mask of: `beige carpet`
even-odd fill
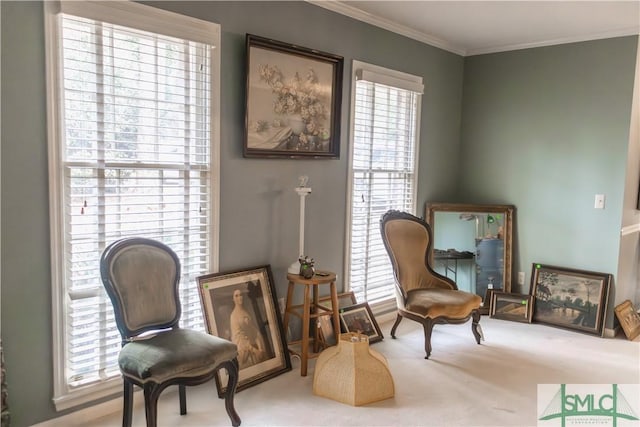
[[[354,407],[312,395],[313,363],[308,377],[299,376],[299,359],[293,358],[293,370],[238,393],[236,397],[236,408],[245,426],[532,426],[537,424],[537,383],[554,384],[640,384],[640,342],[629,342],[621,335],[611,340],[536,324],[524,324],[483,317],[481,322],[486,340],[479,346],[475,343],[469,325],[436,325],[432,338],[433,352],[429,360],[424,359],[422,326],[405,319],[400,326],[395,341],[389,337],[390,323],[381,325],[385,339],[371,346],[387,358],[395,382],[396,394],[394,398],[361,407]],[[214,383],[188,389],[188,415],[179,417],[177,394],[169,389],[160,399],[159,426],[208,426],[229,425],[223,402],[216,397]],[[119,426],[122,416],[118,413],[83,425],[102,426]],[[134,414],[134,426],[145,426],[144,409],[138,406]]]

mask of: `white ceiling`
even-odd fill
[[[464,56],[621,36],[640,34],[640,0],[576,1],[560,1],[556,0],[534,1],[507,0],[501,1],[412,1],[393,0],[360,1],[308,0],[313,4],[392,31]]]

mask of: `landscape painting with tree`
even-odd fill
[[[531,293],[535,298],[533,321],[599,335],[603,334],[604,317],[611,279],[610,274],[550,266],[534,263],[532,270]]]

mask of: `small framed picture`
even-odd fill
[[[492,296],[494,292],[503,292],[503,288],[488,288],[485,292],[485,294],[483,300],[481,304],[481,314],[490,314],[491,310]]]
[[[356,304],[357,302],[354,292],[350,291],[349,292],[345,292],[337,294],[338,300],[339,308],[343,308],[352,305]],[[329,295],[320,297],[318,301],[320,305],[329,309],[331,308],[331,297],[332,296]]]
[[[280,317],[277,311],[278,306],[270,266],[266,265],[245,270],[211,274],[197,277],[199,292],[208,333],[234,342],[238,346],[239,379],[237,392],[285,372],[291,370],[290,358]],[[228,377],[225,370],[220,370],[215,378],[220,398],[226,391]]]
[[[533,296],[530,295],[493,291],[491,297],[491,306],[490,317],[499,319],[508,320],[526,323],[531,323],[533,311]]]
[[[340,315],[341,323],[345,330],[345,332],[356,332],[367,335],[369,338],[369,342],[372,343],[383,340],[383,336],[379,327],[371,311],[369,304],[367,302],[353,305],[340,309]]]
[[[634,308],[630,300],[627,300],[616,306],[614,310],[617,318],[628,340],[633,340],[640,335],[640,315]]]
[[[325,347],[336,345],[337,341],[336,333],[335,333],[331,316],[320,316],[318,319],[319,339]],[[357,303],[354,292],[351,291],[337,294],[339,309],[348,307]],[[324,296],[319,299],[319,305],[331,310],[331,296]]]

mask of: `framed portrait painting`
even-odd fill
[[[604,321],[611,280],[611,274],[552,266],[534,263],[532,269],[530,294],[534,297],[534,304],[533,321],[602,336],[604,332]]]
[[[244,157],[311,158],[339,159],[340,131],[340,118],[343,66],[344,57],[248,34],[246,38],[246,96]]]
[[[278,306],[270,266],[266,265],[238,271],[208,274],[197,278],[199,291],[207,332],[233,342],[238,346],[239,378],[237,392],[290,370],[291,364],[281,320],[277,310]],[[223,395],[226,390],[228,380],[226,371],[220,370],[215,378],[219,396]]]
[[[345,330],[345,332],[357,332],[368,336],[371,344],[382,340],[383,336],[368,303],[364,302],[339,309],[339,313],[342,326]]]

